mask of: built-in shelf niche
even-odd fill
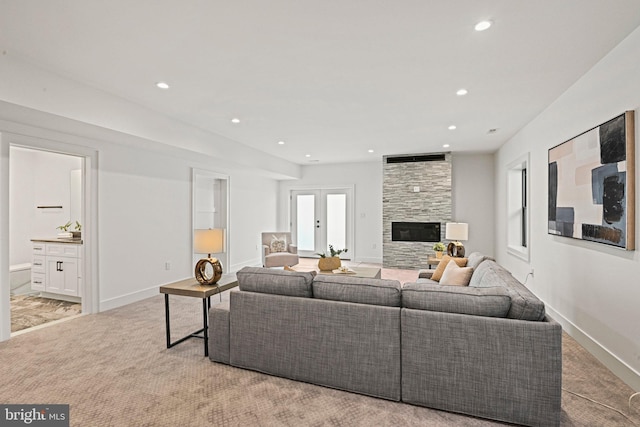
[[[220,228],[225,229],[226,250],[222,253],[211,255],[218,258],[222,264],[225,271],[228,271],[229,253],[229,216],[228,212],[229,200],[229,176],[210,171],[194,168],[192,171],[192,183],[193,195],[192,199],[193,221],[193,230],[200,229]],[[193,265],[204,256],[201,254],[193,253]]]

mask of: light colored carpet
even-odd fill
[[[504,424],[355,394],[270,376],[211,362],[203,356],[203,340],[193,339],[166,350],[163,296],[159,295],[130,305],[98,314],[82,316],[15,337],[0,344],[0,403],[70,403],[72,426],[393,426],[491,426]],[[633,391],[607,370],[572,339],[565,334],[563,356],[564,368],[563,377],[564,387],[627,412],[627,400]],[[632,426],[631,422],[614,411],[565,392],[563,396],[562,426]],[[201,302],[196,299],[171,296],[172,326],[175,339],[198,328],[201,323]],[[634,405],[637,414],[639,401],[635,400]]]

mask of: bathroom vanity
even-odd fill
[[[41,292],[50,298],[70,299],[63,297],[82,297],[82,240],[78,239],[46,238],[44,239],[32,239],[33,247],[31,281],[32,290]]]

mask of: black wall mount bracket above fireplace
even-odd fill
[[[391,241],[424,242],[439,242],[441,239],[441,223],[437,222],[392,222],[392,226]]]

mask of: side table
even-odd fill
[[[438,266],[441,260],[441,258],[428,257],[427,262],[428,268],[432,268],[433,265]]]
[[[235,274],[225,274],[221,278],[215,285],[207,286],[203,286],[194,278],[190,278],[160,286],[159,291],[164,294],[165,306],[166,330],[166,338],[167,348],[170,348],[190,338],[200,338],[204,340],[204,355],[208,357],[208,310],[211,306],[210,297],[237,286],[238,284]],[[174,295],[201,298],[203,306],[203,328],[173,342],[171,342],[170,331],[169,295]]]

